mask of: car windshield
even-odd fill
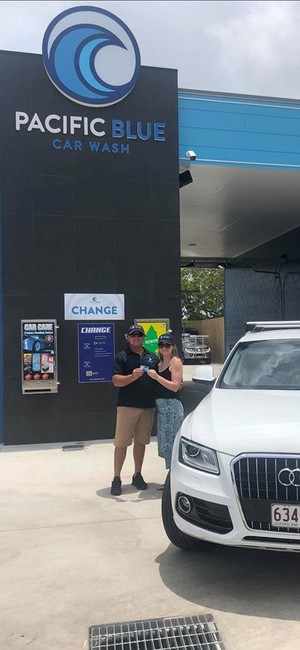
[[[245,342],[239,344],[234,354],[221,374],[218,383],[218,388],[243,389],[261,389],[300,390],[300,340],[278,340],[253,341]]]

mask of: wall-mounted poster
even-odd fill
[[[158,344],[157,346],[159,336],[165,333],[169,330],[170,326],[170,322],[168,318],[162,318],[158,319],[135,319],[134,323],[142,326],[146,334],[144,345],[149,351],[157,353],[158,348]]]
[[[58,388],[57,373],[57,321],[45,319],[28,320],[21,320],[22,358],[21,362],[22,374],[22,394],[45,392],[50,393],[57,392]]]
[[[92,323],[84,323],[78,324],[78,382],[80,383],[111,382],[113,371],[113,366],[115,353],[114,348],[114,323],[100,323],[94,322]]]

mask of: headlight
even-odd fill
[[[219,474],[220,472],[216,453],[214,450],[181,437],[179,447],[179,462],[202,471],[210,473]]]

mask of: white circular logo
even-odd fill
[[[62,12],[52,21],[45,32],[42,49],[44,65],[47,73],[56,88],[71,100],[84,105],[95,107],[102,107],[114,104],[125,98],[135,86],[140,72],[140,52],[136,41],[133,35],[126,25],[116,16],[105,10],[89,6],[81,6]]]
[[[300,468],[296,468],[292,470],[287,467],[284,468],[279,471],[278,476],[278,480],[280,484],[286,487],[290,486],[299,487],[300,487]]]

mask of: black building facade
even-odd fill
[[[74,103],[58,91],[48,78],[40,55],[0,52],[0,147],[2,294],[2,350],[1,385],[2,403],[1,416],[3,441],[5,445],[110,438],[114,432],[116,391],[111,383],[79,384],[77,368],[77,322],[64,320],[64,293],[125,294],[125,321],[115,321],[115,351],[124,348],[124,333],[134,318],[153,318],[168,317],[175,336],[180,337],[180,237],[178,169],[178,106],[177,71],[143,66],[135,89],[121,102],[99,110]],[[57,394],[21,395],[20,319],[58,319],[59,390]],[[99,117],[104,120],[105,136],[95,137],[90,122]],[[124,137],[114,139],[109,127],[115,119],[124,126]],[[164,139],[154,140],[155,124],[164,124]],[[71,116],[82,126],[72,133]],[[48,125],[62,129],[58,133],[49,132]]]
[[[300,262],[299,258],[300,238],[300,228],[296,228],[292,232],[288,232],[273,240],[251,251],[252,258],[248,255],[244,263],[244,268],[234,267],[225,269],[224,275],[225,281],[225,354],[227,355],[234,344],[245,332],[245,322],[250,321],[289,320],[300,320]]]

